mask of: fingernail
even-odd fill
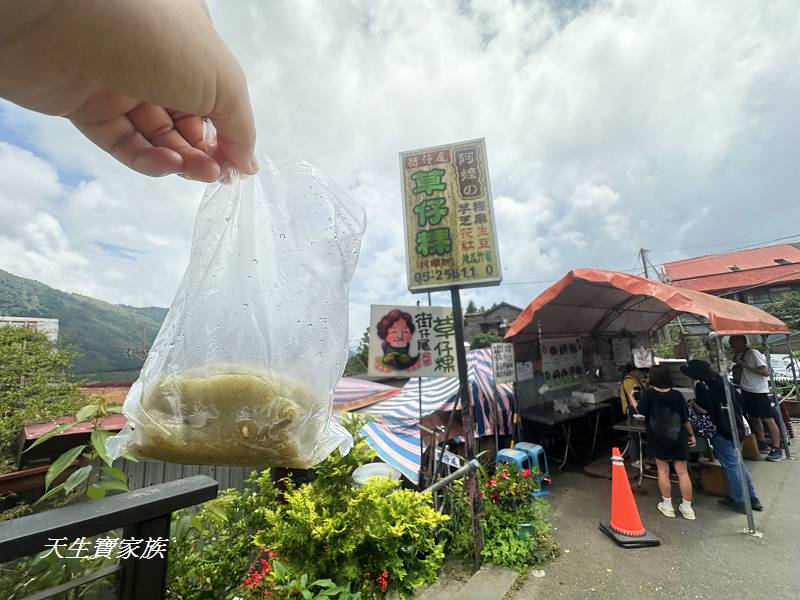
[[[259,169],[259,165],[257,160],[254,156],[250,161],[250,168],[249,170],[251,174],[255,174]]]

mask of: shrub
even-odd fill
[[[12,470],[15,453],[13,445],[22,426],[28,423],[40,422],[75,413],[86,403],[86,398],[82,396],[76,384],[68,381],[66,373],[76,355],[72,352],[58,349],[44,334],[27,328],[0,327],[0,473]]]
[[[334,496],[320,492],[318,482],[288,490],[285,503],[264,512],[267,528],[257,533],[255,539],[258,544],[275,552],[295,570],[312,578],[330,578],[359,592],[366,598],[380,597],[389,587],[403,594],[409,594],[418,587],[435,581],[444,558],[443,542],[437,541],[435,535],[438,526],[448,519],[430,507],[429,498],[413,491],[396,489],[396,483],[385,479],[376,479],[368,482],[363,488],[353,489],[340,501]]]
[[[523,571],[531,566],[540,564],[557,555],[557,550],[551,538],[551,528],[548,520],[550,507],[546,501],[531,495],[536,487],[535,473],[527,469],[521,472],[513,469],[501,470],[491,477],[483,472],[479,472],[479,488],[483,509],[483,531],[484,543],[482,557],[485,561]],[[451,508],[452,525],[449,529],[448,549],[453,553],[468,556],[472,554],[474,546],[474,537],[472,533],[467,486],[465,481],[458,489]],[[523,523],[530,526],[527,537],[521,535],[520,527]]]

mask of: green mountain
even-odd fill
[[[143,362],[143,354],[150,346],[167,312],[166,308],[148,307],[141,308],[112,304],[82,295],[65,293],[33,280],[22,278],[0,270],[0,315],[51,318],[59,319],[59,340],[62,347],[68,347],[80,353],[74,364],[74,373],[76,377],[97,381],[135,379]]]

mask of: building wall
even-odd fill
[[[731,296],[738,300],[757,307],[762,308],[769,303],[778,301],[793,293],[800,293],[800,283],[782,283],[782,284],[771,286],[765,286],[752,289],[737,293],[737,296]]]
[[[501,326],[504,320],[510,325],[519,315],[521,311],[509,306],[502,305],[485,314],[466,315],[464,320],[465,338],[468,342],[476,335],[480,333],[493,333],[501,337],[505,334],[505,330]]]
[[[58,319],[48,318],[24,317],[18,317],[0,316],[0,326],[21,327],[29,328],[44,333],[50,341],[55,343],[58,339],[59,325]]]

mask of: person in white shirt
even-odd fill
[[[776,462],[784,458],[780,445],[780,434],[778,426],[773,417],[773,409],[774,403],[769,393],[769,371],[765,357],[762,353],[755,349],[748,347],[745,336],[738,335],[730,337],[730,345],[734,353],[734,362],[740,369],[740,379],[739,384],[741,388],[744,412],[748,417],[758,441],[759,449],[764,452],[768,452],[766,460]],[[764,425],[769,429],[772,448],[766,444],[764,436]]]

